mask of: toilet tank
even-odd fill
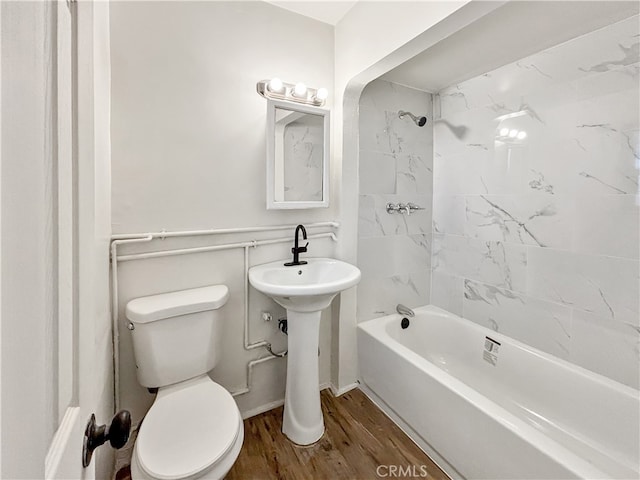
[[[229,296],[228,286],[224,285],[210,286],[138,298],[127,303],[126,315],[130,322],[137,373],[138,382],[147,388],[161,387],[183,381],[203,374],[211,370],[219,361],[221,342],[221,308],[226,302]]]

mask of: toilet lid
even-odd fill
[[[189,478],[209,468],[228,452],[239,433],[240,417],[234,398],[223,388],[206,377],[185,386],[176,385],[159,392],[158,397],[145,417],[136,441],[136,454],[139,464],[146,473],[157,479],[170,480]]]

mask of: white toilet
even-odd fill
[[[225,476],[239,455],[244,436],[242,419],[234,399],[228,391],[210,379],[207,373],[217,364],[220,354],[221,328],[222,317],[219,310],[226,302],[229,296],[228,288],[224,284],[139,298],[128,302],[125,314],[130,321],[139,384],[149,388],[159,387],[157,397],[143,421],[136,440],[131,467],[132,480],[220,479]]]

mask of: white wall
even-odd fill
[[[256,82],[276,76],[288,82],[302,81],[311,86],[333,88],[333,27],[262,2],[115,2],[111,10],[113,227],[114,233],[149,231],[235,227],[334,220],[338,210],[334,201],[328,209],[297,211],[266,211],[265,158],[266,100],[256,93]],[[265,350],[243,351],[243,250],[123,263],[120,269],[121,379],[122,407],[131,409],[135,419],[141,418],[153,399],[136,381],[134,361],[123,310],[127,300],[138,296],[219,283],[228,284],[231,296],[223,312],[227,321],[221,363],[211,376],[231,391],[243,389],[246,381],[245,371],[247,360],[268,354]],[[246,413],[284,399],[285,360],[275,360],[256,367],[252,393],[237,397],[241,410]],[[271,310],[277,317],[284,311],[252,288],[250,295],[251,342],[266,338],[278,350],[286,348],[286,339],[275,327],[260,320],[260,310]],[[290,243],[250,250],[252,265],[290,256]],[[330,312],[323,319],[321,337],[321,382],[329,381]],[[334,256],[335,247],[330,240],[310,241],[308,256]],[[171,245],[186,245],[189,241],[175,241]],[[239,237],[226,236],[225,241],[236,241]],[[167,248],[171,242],[165,241],[158,248]],[[277,236],[294,235],[287,231]]]
[[[336,208],[299,212],[265,211],[265,128],[266,100],[256,93],[256,81],[276,76],[291,82],[301,81],[311,86],[326,86],[333,91],[333,34],[330,26],[261,2],[115,2],[112,8],[113,114],[113,233],[201,227],[222,227],[289,222],[295,218],[307,222],[334,217]]]

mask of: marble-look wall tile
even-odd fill
[[[528,254],[528,295],[573,307],[613,321],[625,322],[640,326],[639,309],[639,262],[635,260],[582,254],[559,250],[530,247]]]
[[[638,387],[637,331],[640,326],[640,188],[640,26],[637,15],[447,88],[435,95],[436,110],[441,116],[434,123],[434,181],[432,279],[432,300],[456,308],[455,298],[463,298],[463,316],[614,379]],[[525,132],[520,138],[504,138],[500,130]],[[610,344],[598,351],[595,342],[600,333]]]
[[[371,275],[390,276],[419,271],[430,268],[431,260],[431,240],[430,235],[418,235],[404,235],[364,238],[360,239],[358,245],[358,264],[363,276]]]
[[[638,195],[592,195],[588,196],[579,196],[576,201],[575,228],[573,242],[573,250],[578,252],[629,258],[638,260],[640,251],[640,218],[638,206],[640,203]]]
[[[508,290],[465,279],[464,285],[463,316],[468,319],[563,359],[569,358],[569,349],[571,325],[571,309],[563,305],[544,301]]]
[[[439,307],[458,316],[463,316],[463,298],[464,278],[451,275],[437,271],[433,271],[431,279],[431,304]]]
[[[357,314],[358,322],[394,313],[397,304],[401,303],[411,308],[428,304],[430,293],[430,275],[428,269],[422,269],[418,271],[389,276],[379,275],[364,275],[358,287],[358,299]]]
[[[619,92],[632,90],[636,88],[640,71],[640,64],[636,63],[603,73],[592,75],[585,75],[567,83],[557,83],[550,87],[538,90],[520,98],[526,100],[526,104],[536,106],[536,110],[547,111],[561,105],[566,105]]]
[[[416,194],[421,195],[426,194],[431,195],[433,182],[433,161],[432,150],[429,149],[423,153],[403,154],[397,156],[396,169],[396,193],[403,194]]]
[[[522,292],[526,291],[526,280],[527,260],[526,247],[519,245],[490,241],[483,241],[461,236],[433,233],[432,261],[434,272],[438,272],[470,279],[508,289]]]
[[[639,326],[616,322],[612,322],[607,319],[589,313],[576,310],[573,315],[572,328],[572,335],[570,347],[570,361],[585,368],[601,374],[636,389],[640,389],[640,330]]]
[[[358,234],[360,238],[378,236],[417,234],[430,234],[432,230],[432,217],[431,196],[423,195],[360,195],[359,212],[359,227]],[[410,215],[402,214],[388,214],[385,206],[389,203],[399,204],[411,202],[425,209],[416,211]]]
[[[444,195],[434,194],[433,199],[433,233],[444,233],[456,235],[463,235],[465,229],[466,209],[465,196],[461,195]]]
[[[579,126],[583,125],[608,127],[613,131],[624,131],[637,126],[638,122],[638,112],[640,108],[637,101],[639,94],[637,88],[631,88],[626,90],[613,92],[608,94],[600,93],[598,95],[577,101],[551,105],[547,108],[542,108],[537,105],[532,105],[539,116],[543,118],[547,127]]]
[[[365,108],[369,108],[382,111],[392,111],[407,110],[411,111],[416,115],[420,114],[425,115],[431,110],[431,95],[423,91],[382,80],[377,80],[368,84],[365,88],[361,96],[359,103],[360,109]]]
[[[465,232],[466,236],[483,240],[558,248],[570,248],[572,236],[572,223],[574,211],[573,198],[568,195],[530,194],[526,195],[475,195],[466,197],[466,213]]]
[[[497,117],[502,114],[491,108],[480,108],[457,113],[451,113],[443,110],[441,119],[434,121],[434,136],[439,140],[434,143],[434,157],[446,157],[455,156],[471,152],[491,151],[494,143],[496,128],[498,124]]]
[[[427,129],[418,127],[410,120],[406,118],[400,119],[397,111],[382,111],[370,108],[360,107],[360,131],[359,138],[360,150],[375,151],[394,154],[402,153],[407,154],[431,150],[432,138]]]
[[[627,131],[618,130],[606,124],[584,124],[577,127],[574,137],[576,141],[585,152],[579,159],[576,170],[576,192],[580,194],[598,194],[602,195],[611,194],[638,194],[637,146],[633,145],[631,138],[632,132],[638,130],[638,125]]]
[[[394,154],[378,152],[378,151],[361,150],[359,156],[360,167],[359,170],[359,190],[360,194],[394,194],[396,191],[396,179],[397,173],[396,158]]]
[[[442,99],[442,107],[452,112],[468,110],[502,102],[506,98],[531,94],[542,89],[547,89],[557,83],[568,83],[588,75],[592,76],[625,68],[638,62],[638,20],[636,15],[618,23],[572,40],[504,66],[459,84],[448,87],[439,92]]]
[[[459,154],[444,156],[435,155],[434,160],[434,192],[438,194],[473,194],[477,195],[486,194],[519,194],[526,190],[526,184],[528,163],[527,151],[523,149],[506,148],[500,145],[494,148],[495,132],[492,128],[492,134],[486,143],[489,147],[481,145],[471,145],[462,150]]]
[[[528,143],[528,155],[526,160],[525,181],[525,188],[527,192],[532,193],[538,192],[552,194],[574,194],[576,187],[576,183],[579,179],[579,165],[587,151],[578,141],[576,128],[570,128],[563,128],[549,129],[543,134],[538,135]]]
[[[358,290],[358,321],[394,312],[398,302],[413,306],[428,304],[430,298],[433,171],[433,145],[432,98],[430,94],[384,81],[377,80],[367,86],[360,99],[359,172],[358,263],[363,275]],[[423,208],[410,214],[387,213],[386,204],[412,203]],[[426,126],[419,127],[407,117],[400,119],[398,114],[401,110],[427,116],[429,120]]]
[[[360,151],[375,151],[390,154],[400,153],[401,149],[400,133],[394,127],[397,122],[397,112],[393,112],[364,107],[362,105],[359,110],[360,117],[359,122],[360,122],[359,139]]]
[[[549,129],[530,143],[527,159],[527,169],[525,183],[531,191],[542,191],[555,194],[565,193],[587,195],[634,194],[638,192],[637,143],[633,141],[636,130],[624,131],[614,131],[610,126],[581,124],[572,126]]]

